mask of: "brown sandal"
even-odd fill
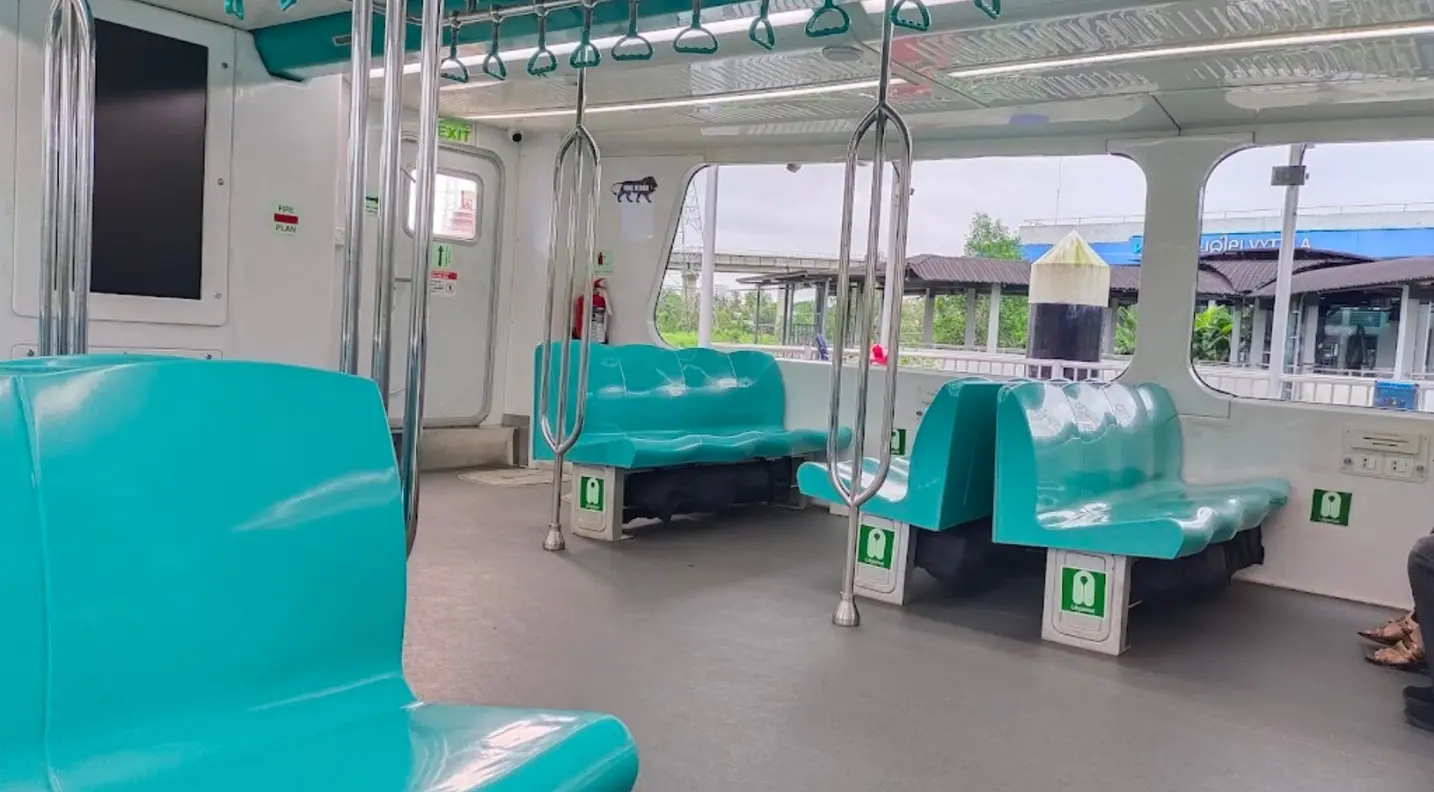
[[[1407,638],[1417,627],[1412,618],[1413,614],[1409,613],[1400,618],[1392,620],[1378,628],[1360,631],[1359,635],[1365,639],[1384,646],[1395,646]]]
[[[1398,670],[1415,672],[1424,670],[1427,666],[1425,650],[1417,631],[1409,637],[1392,646],[1374,650],[1366,654],[1366,658],[1369,662]]]

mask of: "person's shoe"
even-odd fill
[[[1427,667],[1424,647],[1410,638],[1406,638],[1392,646],[1378,649],[1366,654],[1366,660],[1374,664],[1405,671],[1415,672],[1421,671]]]
[[[1359,631],[1359,635],[1369,641],[1386,646],[1393,646],[1399,643],[1409,636],[1414,629],[1413,614],[1409,613],[1397,619],[1392,620],[1377,628]]]
[[[1434,688],[1423,686],[1412,686],[1404,688],[1403,697],[1406,703],[1415,703],[1434,706]]]
[[[1406,721],[1414,727],[1434,733],[1434,704],[1424,705],[1410,702],[1406,704],[1405,713]]]

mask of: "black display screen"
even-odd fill
[[[96,19],[96,74],[95,159],[91,289],[101,293],[195,300],[201,297],[208,77],[207,47]]]

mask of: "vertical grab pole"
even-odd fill
[[[344,238],[340,346],[340,371],[351,374],[358,374],[359,356],[358,322],[361,292],[363,227],[365,206],[366,138],[372,41],[371,28],[373,12],[373,0],[352,0],[350,45],[351,49],[348,140],[345,206],[347,219]],[[387,24],[392,24],[394,15],[390,14]]]
[[[68,354],[85,354],[88,349],[88,297],[90,292],[93,185],[94,164],[95,62],[94,23],[88,0],[73,0],[73,38],[71,53],[75,78],[73,82],[74,95],[73,136],[74,141],[72,246],[69,297],[72,302]]]
[[[876,104],[855,129],[847,150],[837,287],[840,301],[832,366],[827,450],[829,478],[848,509],[847,547],[839,603],[831,618],[834,624],[845,627],[859,626],[860,616],[854,598],[855,576],[862,506],[876,494],[888,476],[892,457],[889,439],[892,430],[900,360],[900,330],[910,192],[907,183],[911,174],[912,146],[908,125],[889,101],[891,51],[894,31],[894,1],[887,0],[883,22],[880,72]],[[868,222],[866,267],[859,306],[859,336],[855,419],[850,484],[843,481],[837,464],[843,358],[847,339],[852,236],[859,149],[868,131],[872,131],[874,146]],[[893,252],[886,264],[886,291],[895,295],[885,331],[890,340],[877,468],[869,478],[864,472],[872,321],[876,289],[876,264],[880,250],[881,210],[881,185],[886,159],[886,124],[894,126],[901,145],[893,166]]]
[[[400,172],[402,101],[407,22],[407,11],[402,0],[389,0],[385,17],[383,120],[380,159],[379,210],[377,228],[377,257],[371,366],[372,377],[378,386],[386,415],[390,398],[390,374],[395,244],[398,236],[398,210]]]
[[[421,60],[421,80],[416,172],[417,203],[414,226],[414,253],[407,353],[407,372],[400,466],[404,497],[407,549],[411,554],[418,528],[419,486],[418,464],[425,389],[428,299],[437,165],[437,130],[439,54],[443,6],[442,0],[423,0],[420,44]]]
[[[89,291],[93,169],[94,84],[94,24],[87,0],[54,0],[49,6],[45,32],[42,137],[42,216],[37,343],[41,355],[81,353],[87,349],[87,299]]]
[[[562,484],[564,456],[576,444],[584,425],[589,362],[595,255],[595,218],[598,210],[601,154],[585,123],[587,68],[579,68],[574,126],[559,144],[554,165],[554,210],[550,218],[550,240],[546,300],[544,311],[544,335],[539,374],[539,423],[543,438],[553,450],[554,472],[549,528],[542,548],[553,553],[566,548],[562,527]],[[555,417],[550,412],[554,337],[554,299],[560,290],[564,307],[572,304],[573,280],[578,274],[580,257],[586,257],[584,311],[581,320],[581,338],[578,344],[578,378],[572,423],[567,425],[568,392],[570,380],[571,344],[564,341],[559,357],[557,412]],[[591,30],[595,0],[582,0],[584,32]],[[574,162],[571,191],[565,191],[566,161],[571,152]],[[567,198],[566,224],[560,241],[557,214]],[[584,190],[583,175],[585,159],[591,161],[591,179]],[[583,225],[582,248],[576,237],[578,222]],[[558,268],[558,259],[565,251],[567,258],[566,267]],[[546,12],[539,4],[537,12],[541,16]],[[563,279],[561,290],[557,281]]]

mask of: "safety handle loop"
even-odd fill
[[[491,78],[498,81],[504,81],[507,76],[506,64],[502,58],[499,48],[500,44],[500,28],[502,19],[496,8],[490,14],[491,34],[488,50],[482,63],[482,71]]]
[[[896,26],[918,32],[925,32],[930,29],[932,21],[929,9],[922,0],[896,0],[890,12],[892,23]],[[914,5],[917,15],[915,19],[902,16],[902,8],[909,3]]]
[[[630,0],[628,26],[626,34],[614,44],[610,53],[615,61],[644,61],[649,60],[653,57],[654,51],[652,43],[638,33],[639,7],[639,0]]]
[[[773,49],[775,44],[775,35],[773,27],[769,19],[769,10],[770,0],[761,0],[758,16],[754,19],[749,27],[749,39],[758,46],[769,51]]]
[[[715,35],[701,24],[701,0],[693,0],[692,7],[692,20],[690,26],[679,34],[674,40],[673,47],[676,52],[683,54],[697,54],[708,55],[716,53],[719,49],[719,45]]]
[[[850,16],[846,11],[836,4],[835,0],[824,0],[823,4],[814,10],[805,27],[805,32],[808,37],[816,38],[844,34],[850,30]]]
[[[601,51],[591,42],[591,34],[593,11],[595,0],[583,0],[582,4],[583,14],[583,22],[578,46],[570,55],[569,63],[572,69],[583,69],[597,67],[601,61]]]
[[[558,65],[557,57],[546,45],[546,35],[547,9],[540,3],[535,5],[535,12],[537,19],[537,49],[527,61],[526,70],[531,76],[540,77],[555,71]]]
[[[458,14],[454,11],[450,25],[450,39],[447,55],[439,66],[439,76],[443,79],[456,83],[465,84],[469,82],[470,76],[468,68],[458,57],[458,41],[461,24],[458,20]]]
[[[286,12],[296,5],[297,0],[278,0],[278,7],[281,12]]]
[[[1001,14],[1001,0],[974,0],[975,6],[993,20],[998,19]]]
[[[224,9],[226,14],[234,17],[242,21],[245,15],[245,10],[243,0],[225,0],[225,4]]]

